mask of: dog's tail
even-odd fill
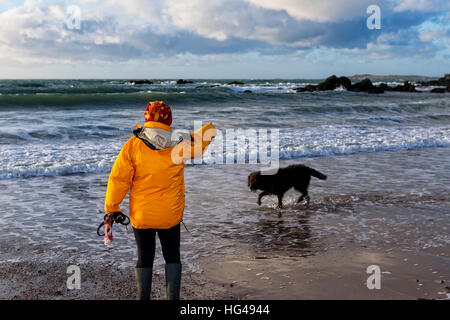
[[[310,175],[316,177],[316,178],[324,180],[327,179],[327,176],[311,168],[309,168]]]

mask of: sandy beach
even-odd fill
[[[182,300],[232,300],[237,299],[256,300],[359,299],[408,299],[450,299],[450,279],[448,269],[449,261],[448,257],[408,252],[378,252],[356,248],[352,250],[337,250],[316,256],[298,257],[257,255],[250,249],[241,255],[213,256],[201,260],[202,273],[183,272]],[[133,268],[121,268],[114,265],[100,265],[92,262],[81,265],[81,289],[67,290],[67,263],[27,263],[9,262],[0,264],[0,299],[38,300],[59,299],[92,300],[131,300],[136,297]],[[381,267],[381,289],[368,290],[366,283],[367,279],[370,275],[366,273],[366,267],[375,263]],[[153,277],[152,299],[165,299],[164,274],[159,269]]]
[[[74,252],[58,252],[58,259],[42,260],[31,258],[26,261],[17,262],[14,258],[8,260],[8,257],[17,256],[17,249],[8,243],[0,242],[4,259],[0,265],[0,300],[134,300],[136,296],[136,286],[133,267],[121,267],[113,261],[104,264],[94,261],[75,261],[71,258]],[[222,285],[209,281],[200,274],[187,271],[183,273],[183,283],[181,295],[183,299],[235,299]],[[156,269],[153,275],[153,282],[152,299],[166,299],[164,269]],[[81,282],[80,289],[69,290],[67,286],[67,280],[69,276],[66,269],[71,265],[76,265],[80,268]],[[34,251],[42,254],[44,245],[36,245],[21,249],[21,254],[32,256]]]
[[[224,284],[233,295],[240,299],[273,299],[288,300],[321,299],[367,300],[380,299],[446,299],[450,298],[449,275],[448,268],[449,258],[403,252],[393,252],[385,253],[362,249],[347,250],[349,249],[330,252],[316,256],[300,257],[286,257],[280,256],[270,257],[262,256],[228,257],[219,262],[205,263],[205,278]],[[374,264],[380,266],[381,272],[381,288],[369,290],[366,283],[367,278],[371,275],[366,273],[367,266]]]

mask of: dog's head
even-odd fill
[[[258,188],[258,181],[260,176],[260,172],[252,172],[248,177],[248,185],[250,189],[252,192],[256,192]]]

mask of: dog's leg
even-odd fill
[[[309,207],[310,199],[310,197],[307,193],[305,197],[306,201],[306,207]]]
[[[298,198],[297,203],[299,203],[304,200],[304,196],[305,197],[303,194]]]
[[[261,205],[261,201],[262,197],[269,194],[270,193],[268,193],[264,191],[260,193],[258,197],[257,204],[260,205]]]
[[[278,208],[282,209],[283,206],[282,205],[283,194],[280,195],[280,194],[277,195],[278,199]]]

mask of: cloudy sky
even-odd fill
[[[388,74],[415,74],[437,76],[450,72],[450,1],[446,0],[186,0],[68,0],[64,1],[16,0],[0,0],[0,78],[322,78],[331,74],[348,75],[359,73]],[[374,4],[378,5],[381,13],[381,29],[367,29],[367,7]],[[77,9],[80,13],[78,29]]]

